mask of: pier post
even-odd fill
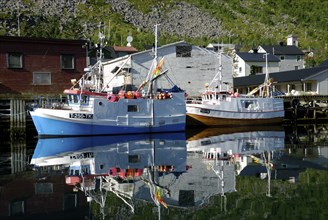
[[[26,130],[26,118],[25,101],[23,100],[15,99],[11,99],[10,102],[10,125],[11,135],[14,136],[21,136],[25,134]]]

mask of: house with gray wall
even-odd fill
[[[279,43],[279,45],[262,45],[258,46],[258,48],[250,50],[249,52],[235,52],[233,60],[233,77],[243,77],[256,74],[265,74],[266,70],[270,73],[284,71],[303,69],[305,65],[304,60],[304,55],[303,51],[298,48],[298,43],[297,36],[289,35],[287,39],[287,45],[282,42]]]
[[[256,49],[260,53],[268,53],[276,56],[280,59],[279,70],[280,71],[285,71],[303,69],[305,65],[304,60],[304,55],[303,51],[298,48],[298,41],[297,36],[291,35],[290,34],[287,38],[287,45],[282,42],[279,43],[279,45],[261,45]]]
[[[232,58],[225,54],[219,55],[217,52],[189,44],[183,41],[175,43],[164,45],[157,48],[157,56],[159,60],[164,57],[164,61],[163,70],[168,70],[167,75],[173,82],[191,96],[199,95],[199,91],[204,88],[206,83],[210,83],[219,70],[219,60],[221,56],[222,74],[222,82],[223,82],[232,86]],[[107,80],[114,78],[114,69],[118,69],[120,65],[124,63],[125,67],[131,74],[133,78],[133,83],[137,85],[142,83],[146,78],[153,61],[155,53],[154,49],[150,49],[132,54],[130,59],[128,62],[129,56],[121,57],[117,59],[106,62],[104,67]],[[172,85],[167,84],[167,80],[159,80],[158,87],[167,89],[172,87]],[[123,82],[121,77],[120,82]]]

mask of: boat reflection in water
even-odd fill
[[[60,167],[67,172],[66,179],[66,184],[74,186],[74,190],[79,190],[84,192],[89,202],[97,202],[101,208],[102,215],[105,216],[108,211],[105,206],[110,206],[111,202],[106,203],[107,193],[112,192],[131,208],[131,216],[135,211],[136,201],[148,201],[156,205],[160,217],[162,208],[174,207],[185,208],[200,206],[207,203],[210,197],[216,195],[222,195],[221,209],[226,209],[226,200],[225,193],[236,192],[236,176],[248,165],[252,163],[261,163],[271,171],[272,167],[270,160],[274,158],[273,151],[284,149],[284,131],[270,131],[264,132],[256,131],[214,135],[205,137],[200,133],[186,140],[185,133],[169,133],[111,136],[79,137],[39,139],[31,162],[36,169],[46,166],[53,166]]]
[[[271,172],[274,168],[274,161],[279,159],[284,149],[285,131],[280,129],[266,130],[241,131],[237,131],[233,133],[222,133],[222,129],[217,130],[212,128],[210,129],[206,129],[188,139],[187,144],[188,158],[191,153],[199,158],[202,158],[203,162],[219,177],[219,188],[221,188],[221,196],[225,197],[221,201],[226,205],[226,199],[224,193],[233,191],[236,182],[235,175],[248,175],[246,170],[250,167],[253,168],[257,165],[259,165],[265,169],[256,169],[262,179],[268,178],[268,185],[267,196],[271,196],[270,190]]]
[[[187,171],[188,167],[186,163],[187,154],[185,132],[181,133],[170,133],[148,134],[109,136],[77,137],[43,139],[39,139],[33,156],[31,162],[35,167],[54,166],[61,166],[62,169],[68,169],[68,174],[66,177],[66,184],[75,186],[75,189],[83,191],[87,197],[88,201],[94,201],[99,204],[104,215],[104,211],[107,191],[113,192],[127,204],[134,213],[133,199],[140,199],[152,201],[160,208],[162,206],[167,207],[170,202],[178,204],[171,195],[171,190],[170,185],[183,173]]]
[[[277,130],[265,131],[257,130],[245,132],[246,131],[226,134],[215,135],[215,130],[211,129],[206,129],[198,134],[194,136],[189,138],[187,142],[187,148],[189,153],[190,151],[197,152],[202,152],[204,158],[213,159],[229,159],[233,158],[235,162],[239,162],[240,169],[236,169],[238,175],[242,169],[248,165],[248,161],[244,159],[251,156],[249,155],[254,155],[261,154],[266,151],[279,151],[284,149],[285,133],[283,130]]]

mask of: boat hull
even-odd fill
[[[194,103],[188,104],[186,105],[187,115],[187,126],[239,126],[252,125],[275,124],[282,124],[284,117],[283,99],[265,98],[231,98],[225,101],[219,102],[215,104],[208,103],[204,104]],[[253,105],[248,104],[252,103]]]
[[[184,131],[186,126],[186,117],[184,99],[183,94],[174,94],[174,98],[169,100],[124,99],[113,103],[105,99],[94,99],[94,106],[91,110],[63,109],[53,109],[37,108],[30,112],[33,121],[39,136],[65,136],[88,135],[100,135],[123,134],[151,133],[158,132],[171,132]],[[131,106],[136,107],[129,112]],[[133,110],[138,109],[137,112]]]
[[[187,116],[186,120],[187,126],[205,126],[209,127],[224,126],[245,126],[262,125],[266,124],[266,125],[270,124],[274,125],[281,124],[283,120],[283,117],[272,118],[262,119],[236,119],[224,118],[205,116],[193,114],[188,114],[187,112]]]
[[[158,126],[135,126],[113,125],[107,124],[102,122],[90,121],[86,123],[82,123],[78,121],[73,121],[62,119],[56,118],[58,119],[51,118],[48,116],[37,115],[34,111],[31,115],[39,136],[65,136],[88,135],[97,135],[120,134],[133,134],[142,133],[165,132],[180,131],[184,131],[186,126],[183,122],[175,124],[171,124]]]

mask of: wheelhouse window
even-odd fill
[[[176,57],[191,57],[192,46],[188,45],[184,46],[176,46]]]
[[[61,57],[61,68],[64,69],[73,69],[75,68],[74,63],[74,56],[72,55],[66,54],[62,54]]]
[[[89,97],[84,95],[82,95],[81,100],[81,104],[88,104],[89,101]]]
[[[49,72],[34,72],[33,75],[33,84],[36,85],[51,85],[51,73]]]
[[[8,68],[23,68],[23,57],[22,53],[8,53]]]
[[[138,105],[128,105],[128,112],[139,112],[139,109]]]
[[[79,95],[68,95],[67,97],[68,99],[68,103],[70,104],[74,104],[75,102],[75,104],[79,103]],[[88,102],[88,98],[86,96],[82,96],[81,104],[82,102],[82,104],[86,104],[87,103],[83,103],[85,102],[83,101]]]
[[[246,100],[244,101],[243,99],[242,104],[242,106],[245,108],[243,109],[252,110],[256,109],[258,105],[257,101],[253,100],[255,101],[251,100],[253,101]]]

